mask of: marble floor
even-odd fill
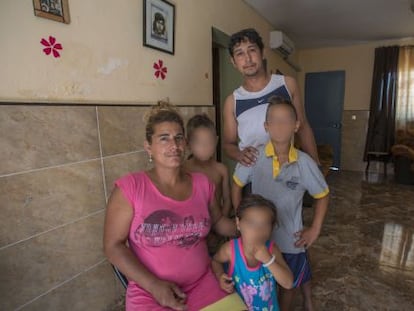
[[[329,211],[320,238],[309,250],[313,272],[313,293],[315,310],[327,311],[382,310],[414,311],[414,186],[396,185],[391,178],[387,180],[378,175],[371,175],[367,178],[360,172],[333,172],[327,177],[331,190],[331,199]],[[312,215],[312,208],[306,208],[304,212],[305,223],[309,223]],[[302,310],[300,293],[295,301],[294,310]],[[122,304],[119,304],[117,310],[122,310]]]
[[[414,186],[396,185],[390,177],[388,181],[377,175],[371,175],[366,178],[362,173],[352,172],[333,172],[327,177],[331,190],[331,199],[329,211],[320,238],[310,249],[310,255],[314,278],[313,283],[313,294],[316,310],[389,310],[410,311],[414,310]],[[309,223],[313,210],[308,207],[305,211],[305,223]],[[299,294],[294,310],[301,310],[301,298]]]

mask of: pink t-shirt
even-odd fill
[[[191,291],[203,277],[211,272],[211,267],[205,238],[210,230],[211,225],[209,211],[209,206],[214,196],[214,186],[205,175],[197,173],[191,173],[192,181],[192,195],[184,201],[178,201],[162,195],[145,172],[138,172],[120,178],[115,183],[120,189],[133,208],[134,213],[129,233],[129,245],[131,249],[143,265],[156,276],[160,279],[175,282],[184,292]],[[127,301],[127,306],[134,301],[139,305],[148,299],[149,294],[134,282],[130,281],[128,286]],[[219,283],[210,284],[217,287]],[[213,301],[222,297],[222,295]]]

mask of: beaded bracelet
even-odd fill
[[[275,255],[272,255],[272,257],[267,263],[263,264],[263,267],[267,267],[271,265],[275,260]]]

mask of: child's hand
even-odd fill
[[[308,228],[306,228],[302,230],[295,233],[295,238],[296,236],[297,240],[295,244],[296,247],[302,247],[307,248],[309,247],[315,242],[319,235],[320,231],[312,227]]]
[[[221,288],[228,293],[233,293],[234,289],[234,284],[231,277],[224,273],[220,276],[219,282]]]
[[[263,263],[265,263],[269,262],[270,259],[271,261],[272,256],[269,252],[266,246],[266,245],[262,244],[264,245],[257,246],[254,251],[254,255],[255,259]]]

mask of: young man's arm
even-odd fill
[[[300,94],[299,89],[297,83],[295,79],[291,77],[285,76],[285,81],[291,95],[292,99],[292,104],[295,106],[300,123],[300,127],[298,133],[300,140],[301,145],[304,151],[310,155],[315,161],[319,166],[320,164],[316,144],[313,132],[308,121],[307,120],[304,108],[304,106],[301,102]]]
[[[246,166],[252,165],[256,162],[257,156],[257,149],[253,147],[247,147],[241,151],[238,146],[237,120],[234,114],[234,98],[233,93],[226,98],[224,105],[223,114],[223,147],[228,157]]]
[[[296,247],[310,247],[316,240],[320,234],[322,225],[327,211],[329,200],[329,195],[327,194],[323,197],[315,200],[314,207],[314,214],[312,224],[309,228],[306,228],[296,233],[298,240],[295,244]]]
[[[224,216],[229,217],[232,206],[231,199],[230,187],[229,174],[227,169],[225,165],[224,164],[220,164],[220,169],[222,172],[222,198],[223,208],[222,208]]]

